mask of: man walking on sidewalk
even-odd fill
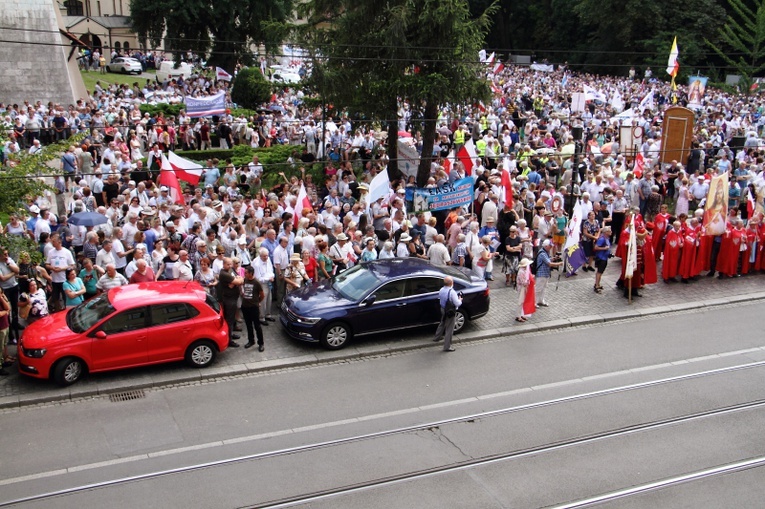
[[[462,303],[462,298],[453,288],[453,278],[447,275],[444,279],[444,285],[439,292],[439,299],[441,310],[441,320],[438,326],[434,340],[434,343],[444,339],[444,346],[443,350],[446,352],[451,352],[455,350],[451,345],[454,328],[454,324],[456,315],[456,311]]]
[[[548,307],[548,304],[545,300],[545,293],[547,285],[551,278],[551,268],[561,266],[563,262],[553,262],[550,257],[550,253],[552,246],[550,239],[545,239],[542,244],[542,247],[537,256],[536,288],[537,306]]]

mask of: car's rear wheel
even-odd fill
[[[217,355],[217,349],[214,343],[209,340],[200,340],[191,344],[186,351],[185,360],[190,367],[202,368],[206,367],[213,363]]]
[[[453,333],[459,333],[463,329],[467,321],[467,318],[463,311],[457,309],[454,320],[454,326]]]
[[[68,386],[78,381],[85,373],[87,368],[84,362],[80,359],[72,357],[68,357],[60,360],[55,365],[52,372],[52,377],[55,383],[61,386]]]
[[[321,345],[328,349],[333,350],[341,349],[349,342],[352,337],[352,334],[350,328],[347,324],[340,322],[335,322],[329,324],[324,330],[320,339]]]

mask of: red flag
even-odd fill
[[[635,159],[635,162],[633,172],[636,178],[642,178],[643,170],[644,172],[645,161],[642,153],[638,153]]]
[[[163,154],[159,180],[159,184],[168,187],[170,191],[169,193],[174,202],[182,205],[185,203],[181,187],[178,179],[172,167],[165,156]]]
[[[312,209],[311,202],[307,195],[305,187],[302,182],[300,189],[294,209],[294,223],[296,228],[299,221],[302,217],[302,209]]]
[[[452,168],[452,161],[454,160],[455,156],[455,155],[453,150],[451,150],[443,162],[443,167],[448,176]]]
[[[495,74],[495,75],[502,72],[504,69],[504,64],[500,62],[497,62],[493,69],[493,74]]]
[[[511,209],[513,206],[513,187],[511,178],[510,173],[507,169],[503,169],[501,175],[501,183],[505,190],[505,197],[504,201]]]
[[[461,161],[465,169],[465,174],[469,176],[473,174],[473,169],[475,160],[477,157],[477,155],[472,138],[468,138],[467,142],[460,148],[457,154],[457,158]]]
[[[173,169],[174,169],[178,178],[187,182],[193,185],[197,185],[204,170],[203,166],[190,160],[181,157],[171,151],[168,151],[168,161]]]

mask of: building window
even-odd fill
[[[121,43],[118,41],[117,40],[114,44],[114,50],[118,53],[120,53],[121,49]]]
[[[84,14],[83,2],[78,0],[65,0],[64,4],[67,10],[67,16],[83,16]]]
[[[130,50],[130,46],[128,41],[125,41],[123,44],[123,49],[126,55]]]
[[[101,6],[101,2],[99,1],[97,1],[97,8],[98,16],[102,16]]]

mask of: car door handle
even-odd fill
[[[403,307],[407,305],[407,303],[400,303],[396,304],[396,307]]]

